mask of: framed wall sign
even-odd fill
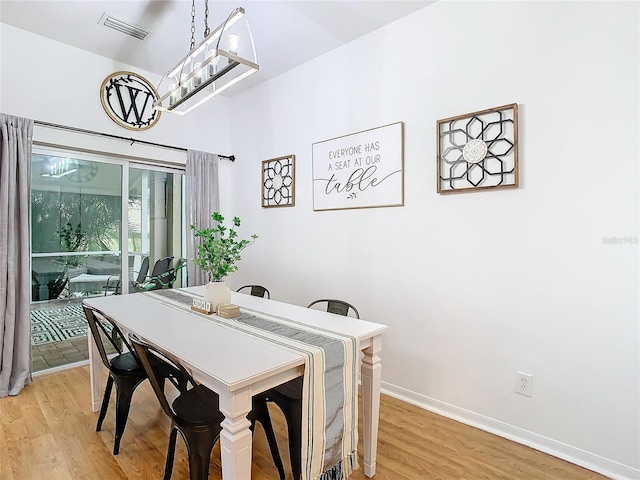
[[[518,186],[518,106],[516,103],[443,119],[437,121],[437,193],[453,193],[485,189],[514,188]]]
[[[359,132],[312,144],[313,201],[314,211],[361,208],[400,206],[404,205],[403,146],[403,122],[396,123]]]
[[[295,205],[295,155],[290,155],[262,161],[262,207],[283,207]]]
[[[109,117],[117,124],[124,128],[131,130],[146,130],[154,126],[160,118],[161,112],[153,108],[154,103],[158,100],[159,96],[154,86],[142,76],[132,72],[120,71],[107,76],[102,83],[100,90],[100,97],[103,108]]]

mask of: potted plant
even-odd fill
[[[240,227],[241,221],[239,217],[233,217],[233,227],[227,228],[224,224],[224,218],[218,211],[211,214],[213,222],[213,227],[198,229],[196,225],[191,225],[191,229],[195,231],[195,237],[200,240],[196,247],[194,262],[207,276],[209,281],[205,287],[205,300],[209,302],[214,310],[218,305],[230,302],[230,291],[225,281],[227,277],[238,270],[238,263],[241,259],[240,253],[258,238],[256,234],[251,235],[250,240],[238,238],[238,234],[235,228]]]
[[[74,228],[69,220],[63,227],[59,228],[56,234],[60,238],[63,250],[65,252],[78,252],[87,250],[88,239],[87,235],[82,229],[82,224],[80,223]],[[64,257],[65,270],[64,281],[61,290],[66,282],[66,278],[70,279],[88,272],[85,263],[88,256],[80,255],[68,255]],[[58,297],[49,297],[53,299]]]

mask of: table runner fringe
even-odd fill
[[[359,468],[358,457],[357,451],[354,451],[346,456],[340,461],[332,467],[321,474],[318,478],[318,480],[346,480],[353,472]]]

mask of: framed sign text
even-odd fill
[[[396,206],[404,206],[403,143],[403,122],[396,123],[316,143],[312,145],[313,168],[313,199],[314,211],[361,208]]]

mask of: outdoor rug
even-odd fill
[[[30,312],[31,320],[31,345],[38,345],[51,342],[55,342],[87,336],[88,324],[81,304],[70,304],[62,307],[58,307],[40,310],[33,310]]]

